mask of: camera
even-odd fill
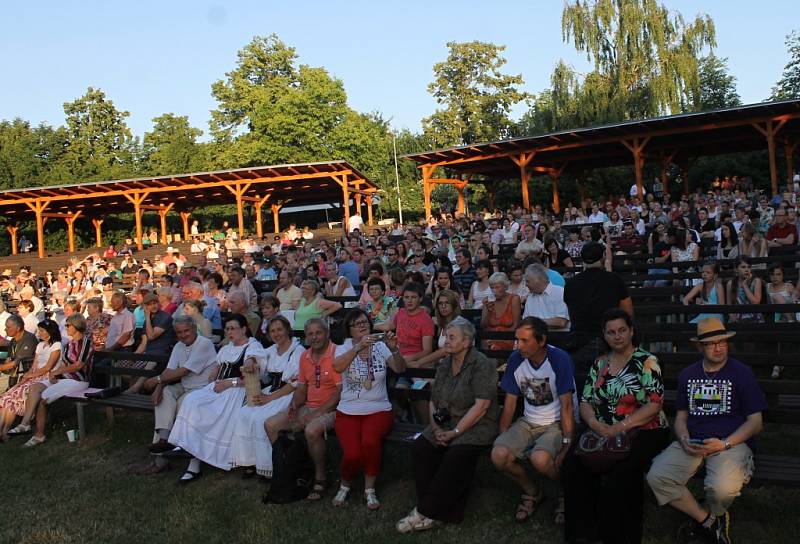
[[[376,333],[376,334],[369,335],[376,340],[374,341],[376,342],[380,342],[384,340],[386,335],[385,333]]]
[[[440,426],[444,426],[448,424],[451,419],[451,415],[448,409],[443,407],[436,410],[433,414],[433,419],[436,424]]]

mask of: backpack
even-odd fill
[[[313,475],[313,465],[307,447],[307,443],[303,432],[292,433],[288,431],[282,431],[276,441],[272,444],[273,474],[270,488],[263,498],[264,503],[284,504],[304,500],[310,493],[311,476]]]

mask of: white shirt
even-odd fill
[[[588,223],[604,223],[608,221],[608,217],[602,211],[598,211],[598,212],[590,214],[588,217]]]
[[[258,303],[257,294],[253,286],[247,278],[243,278],[238,285],[231,284],[228,290],[228,298],[235,292],[240,292],[244,295],[250,309],[254,311],[257,310]]]
[[[4,337],[10,340],[10,337],[6,336],[5,329],[6,322],[7,320],[11,315],[10,313],[4,310],[0,315],[0,336]]]
[[[356,229],[362,230],[362,228],[364,223],[362,218],[359,214],[355,214],[350,216],[348,220],[348,232],[352,232]]]
[[[28,332],[35,335],[37,334],[38,324],[39,321],[34,313],[31,313],[23,318],[24,325],[24,329]]]
[[[209,375],[216,361],[217,354],[213,342],[207,338],[199,335],[190,347],[179,341],[173,348],[167,365],[168,369],[176,370],[182,368],[187,368],[190,372],[181,378],[181,385],[188,390],[200,389],[209,383]]]
[[[266,377],[268,373],[281,373],[281,381],[296,387],[299,371],[299,364],[300,358],[305,349],[295,337],[287,350],[282,354],[278,354],[278,345],[274,344],[266,350],[266,365],[262,372],[262,376]],[[266,394],[274,389],[270,386],[261,391]],[[265,382],[269,380],[261,380]]]
[[[508,291],[512,294],[517,295],[521,301],[527,300],[526,299],[530,293],[530,291],[525,282],[526,281],[521,281],[516,287],[512,282],[510,285]]]
[[[569,316],[568,310],[564,300],[564,288],[554,285],[551,281],[542,294],[530,293],[525,303],[523,314],[523,318],[531,316],[546,319],[556,317],[565,319],[569,322]],[[559,329],[553,328],[554,331],[565,331],[569,330],[569,324],[568,322],[566,327]]]
[[[133,315],[126,307],[121,311],[114,314],[108,327],[107,341],[105,347],[109,348],[114,345],[121,336],[127,332],[133,332],[135,324],[135,320]],[[128,347],[132,345],[134,341],[132,333],[130,339],[121,347]]]
[[[337,410],[349,415],[366,415],[384,411],[391,411],[392,407],[386,388],[386,380],[387,362],[392,356],[390,351],[382,341],[372,345],[371,358],[371,376],[369,361],[361,359],[361,355],[356,355],[348,368],[342,375],[342,391]],[[336,357],[351,349],[352,341],[336,348]],[[369,390],[364,384],[369,381],[371,377],[371,383]]]
[[[52,353],[57,351],[61,351],[62,347],[60,342],[55,342],[50,345],[43,341],[40,341],[37,346],[35,352],[34,364],[36,369],[40,369],[45,368]]]

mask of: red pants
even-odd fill
[[[393,423],[393,413],[391,410],[365,415],[350,415],[336,411],[335,429],[337,437],[343,451],[343,455],[341,467],[341,479],[348,482],[353,480],[359,470],[363,467],[365,475],[377,476],[380,470],[382,450],[382,438],[391,430]]]

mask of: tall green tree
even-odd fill
[[[784,100],[800,98],[800,33],[793,31],[786,38],[785,42],[790,59],[785,66],[781,77],[773,89],[769,100]]]
[[[742,103],[736,87],[736,78],[728,73],[727,58],[720,58],[711,54],[701,59],[700,66],[700,85],[699,90],[700,94],[698,110],[703,111],[720,109],[738,106]]]
[[[130,112],[117,109],[102,90],[89,87],[86,93],[75,101],[64,103],[67,141],[66,149],[60,160],[59,169],[71,178],[62,180],[76,182],[123,177],[135,173],[139,150],[139,143],[132,135],[125,121]]]
[[[177,116],[171,113],[166,113],[153,119],[153,130],[145,133],[143,140],[143,153],[144,169],[151,175],[163,175],[195,171],[204,169],[205,165],[202,146],[196,140],[202,135],[202,131],[191,126],[187,116]]]
[[[17,118],[12,121],[0,121],[0,188],[5,189],[47,184],[50,180],[53,165],[63,153],[66,146],[66,134],[63,128],[54,128],[44,124],[32,128],[29,122]]]
[[[671,12],[655,0],[575,0],[565,5],[562,15],[562,32],[565,41],[572,42],[578,51],[585,53],[594,68],[582,77],[562,62],[557,65],[552,78],[553,88],[536,99],[533,110],[521,127],[524,131],[552,130],[649,117],[694,110],[701,106],[700,58],[705,49],[715,46],[715,27],[710,17],[701,14],[689,23],[678,13]]]
[[[527,98],[527,94],[518,88],[524,83],[522,75],[510,75],[503,73],[502,68],[507,63],[503,53],[506,47],[490,43],[473,41],[465,43],[448,42],[449,53],[447,59],[434,65],[434,81],[428,85],[428,90],[442,107],[422,122],[425,134],[438,147],[466,144],[506,138],[511,135],[514,124],[510,118],[510,112],[514,106]]]

